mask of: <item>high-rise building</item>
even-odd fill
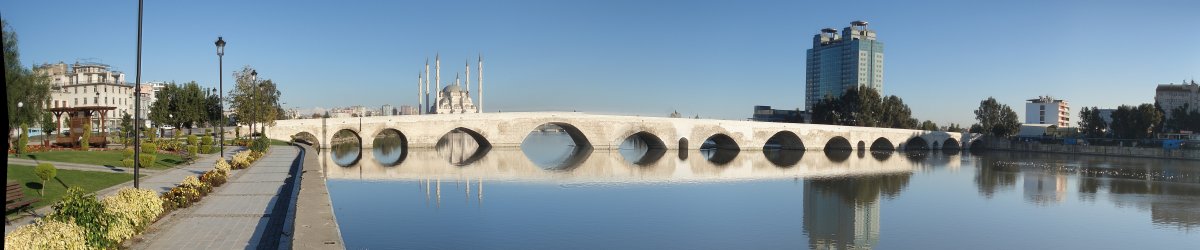
[[[811,110],[812,106],[827,96],[838,97],[847,89],[862,86],[871,87],[882,93],[883,89],[883,43],[876,39],[876,33],[872,30],[867,28],[868,22],[862,21],[854,21],[839,34],[836,29],[826,28],[813,37],[813,47],[807,51],[806,70],[806,93],[805,106],[806,110]]]
[[[1185,81],[1180,84],[1161,84],[1157,86],[1156,91],[1155,100],[1164,111],[1164,120],[1173,117],[1173,110],[1181,106],[1188,105],[1188,110],[1200,110],[1200,86],[1194,79],[1189,83]]]
[[[1050,124],[1059,127],[1070,127],[1070,111],[1068,101],[1056,99],[1050,96],[1040,96],[1037,98],[1027,100],[1026,107],[1026,124]]]

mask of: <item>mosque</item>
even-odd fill
[[[483,107],[483,89],[482,56],[480,55],[476,66],[477,70],[476,92],[479,101],[477,106],[471,97],[471,67],[468,60],[465,64],[465,85],[457,72],[453,85],[447,83],[443,89],[440,77],[440,54],[435,56],[434,72],[431,86],[430,72],[428,58],[426,61],[424,73],[418,73],[418,106],[423,114],[455,114],[482,113]],[[432,96],[434,102],[429,102]]]

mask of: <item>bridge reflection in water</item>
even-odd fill
[[[658,148],[638,139],[627,140],[618,150],[594,150],[573,144],[570,138],[554,132],[534,131],[531,139],[519,148],[489,148],[474,144],[468,136],[448,136],[439,141],[437,149],[412,149],[406,152],[383,137],[375,139],[376,147],[365,151],[353,145],[337,146],[322,151],[322,162],[327,178],[334,180],[381,180],[414,182],[423,194],[426,206],[442,208],[444,200],[466,200],[481,207],[485,203],[487,182],[537,182],[565,185],[607,183],[682,183],[788,179],[803,183],[803,229],[808,238],[808,245],[817,248],[870,248],[877,244],[879,237],[880,198],[897,196],[908,183],[910,174],[934,160],[941,166],[958,167],[958,155],[954,153],[921,154],[889,151],[874,151],[829,150],[808,155],[802,150],[768,149],[761,152],[743,152],[709,149],[687,153]]]

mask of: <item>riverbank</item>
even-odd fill
[[[1074,145],[1048,144],[1044,144],[1036,142],[1028,142],[1001,140],[985,140],[984,145],[986,149],[997,150],[1028,152],[1056,153],[1111,156],[1169,159],[1200,160],[1200,150],[1191,150],[1177,149],[1171,150],[1160,148],[1128,147],[1116,146]]]
[[[344,249],[345,247],[332,207],[332,202],[326,184],[325,171],[321,168],[318,150],[306,145],[298,144],[302,150],[303,160],[303,169],[300,178],[299,193],[295,208],[294,234],[292,236],[292,248],[297,249]]]

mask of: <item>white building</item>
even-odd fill
[[[1163,110],[1165,114],[1164,120],[1172,117],[1173,110],[1185,104],[1189,106],[1189,110],[1200,110],[1200,86],[1194,79],[1190,83],[1184,82],[1180,84],[1161,84],[1157,86],[1156,91],[1155,100]]]
[[[60,62],[52,64],[45,64],[34,67],[34,73],[48,76],[51,81],[51,97],[47,106],[53,108],[76,107],[116,107],[105,115],[104,126],[111,130],[120,128],[120,121],[122,114],[133,114],[133,86],[125,82],[125,77],[122,72],[110,70],[110,66],[98,63],[76,63],[70,65]],[[59,128],[54,131],[61,131],[67,126],[67,122],[61,122]],[[94,124],[94,128],[99,129],[101,124]]]
[[[1050,96],[1040,96],[1037,98],[1027,100],[1025,116],[1025,123],[1030,124],[1046,124],[1057,125],[1057,127],[1070,127],[1070,111],[1068,101],[1056,99]]]
[[[441,87],[442,83],[440,77],[440,55],[435,57],[434,73],[431,82],[428,61],[426,61],[424,74],[418,73],[418,108],[430,114],[448,114],[481,113],[483,100],[483,83],[482,56],[478,57],[477,72],[476,92],[479,102],[477,106],[471,96],[471,68],[468,60],[465,64],[465,85],[456,73],[456,80],[451,84],[447,83],[445,88]],[[427,100],[432,97],[432,101]]]

